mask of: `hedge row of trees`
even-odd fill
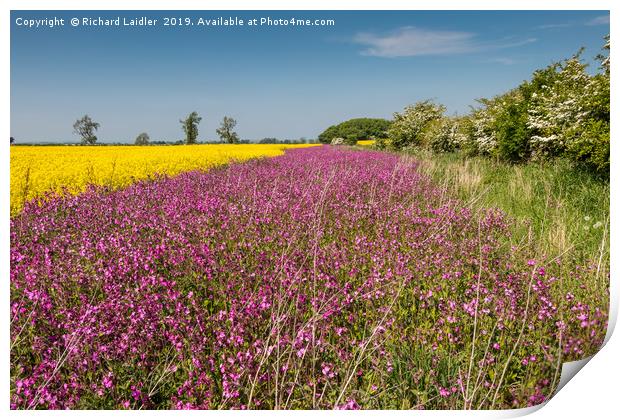
[[[94,133],[99,129],[100,124],[92,120],[90,116],[85,115],[73,124],[74,133],[80,136],[81,144],[86,145],[93,145],[97,144],[97,137]],[[179,121],[185,134],[184,144],[196,144],[198,136],[198,125],[202,119],[195,110],[189,114],[186,118]],[[233,130],[237,123],[235,119],[225,116],[220,126],[216,131],[222,142],[232,144],[240,142],[239,135]],[[135,140],[135,145],[147,145],[151,144],[149,135],[145,132],[138,134]],[[11,138],[11,145],[15,141]]]
[[[402,113],[396,113],[384,139],[379,137],[376,144],[378,148],[396,150],[421,147],[438,152],[451,152],[459,149],[469,155],[484,155],[511,162],[540,161],[562,156],[584,164],[598,172],[609,173],[610,137],[610,82],[609,35],[604,48],[607,54],[596,56],[601,66],[595,74],[587,74],[587,65],[581,60],[582,51],[568,59],[551,65],[544,69],[535,71],[530,80],[524,82],[514,89],[490,99],[479,99],[479,104],[467,116],[445,116],[446,107],[428,100],[406,107]]]

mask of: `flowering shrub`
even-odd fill
[[[491,101],[485,100],[484,107],[476,108],[466,119],[468,135],[459,147],[469,155],[478,155],[489,156],[497,149],[497,138],[491,124],[493,120],[494,108]]]
[[[282,156],[187,173],[154,181],[142,181],[121,190],[93,187],[78,196],[63,195],[28,204],[11,221],[11,396],[11,408],[179,408],[509,408],[538,404],[550,396],[556,386],[562,361],[593,353],[599,348],[606,331],[606,305],[583,299],[583,291],[563,288],[564,264],[509,244],[511,221],[496,209],[475,213],[418,173],[416,162],[383,152],[325,147],[289,150]],[[575,267],[569,277],[585,276],[588,269]]]
[[[540,159],[547,157],[556,156],[563,152],[577,129],[588,116],[588,110],[582,100],[587,86],[590,82],[590,77],[585,71],[586,65],[579,61],[578,57],[573,57],[562,64],[553,66],[557,72],[547,85],[542,85],[539,93],[534,93],[531,103],[528,108],[528,127],[536,133],[530,138],[531,146],[535,158]]]
[[[422,145],[424,131],[431,122],[441,119],[445,111],[445,106],[436,104],[429,100],[425,100],[412,105],[407,106],[402,113],[394,113],[394,119],[387,133],[389,138],[380,143],[378,141],[378,146],[394,149],[401,149],[407,147]]]
[[[610,95],[609,58],[600,56],[603,72],[592,76],[586,72],[587,65],[577,55],[560,63],[555,63],[544,69],[535,71],[532,79],[521,84],[518,88],[489,100],[481,100],[482,106],[470,115],[470,135],[463,148],[474,154],[494,155],[506,161],[542,160],[565,155],[576,161],[583,162],[600,173],[609,173],[609,124]]]
[[[564,155],[575,161],[584,163],[592,169],[602,174],[609,174],[610,77],[609,56],[599,55],[602,72],[590,76],[586,70],[588,66],[580,60],[580,53],[569,59],[553,64],[544,69],[535,71],[531,78],[512,90],[489,99],[478,99],[479,105],[467,115],[459,119],[459,129],[450,128],[450,120],[443,116],[445,107],[425,100],[407,108],[403,113],[395,113],[392,127],[388,132],[389,138],[377,142],[378,148],[399,150],[414,147],[423,147],[438,152],[450,152],[460,148],[468,155],[483,155],[514,163],[535,160],[541,161]],[[609,51],[609,38],[605,47]]]
[[[445,117],[430,123],[424,132],[424,142],[427,146],[427,147],[436,152],[452,152],[456,150],[464,143],[465,139],[461,122],[459,119]]]

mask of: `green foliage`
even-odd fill
[[[225,116],[221,123],[220,128],[216,129],[216,132],[220,138],[222,142],[232,144],[239,143],[239,137],[237,133],[233,130],[237,123],[235,119]]]
[[[402,113],[395,113],[393,122],[388,132],[388,141],[382,143],[376,146],[399,150],[408,147],[422,145],[424,138],[424,132],[430,123],[441,119],[445,111],[445,107],[430,100],[424,100],[412,105],[407,106]]]
[[[528,102],[520,95],[515,95],[514,100],[508,101],[498,114],[494,123],[497,140],[497,154],[500,159],[510,162],[520,162],[528,159],[530,152],[529,148],[530,132],[527,126],[528,116],[527,108]]]
[[[358,140],[375,139],[382,139],[387,137],[387,132],[390,126],[391,122],[385,119],[373,118],[358,118],[349,120],[336,125],[331,126],[318,136],[318,139],[321,143],[328,144],[335,138],[343,138],[347,144],[354,145]]]
[[[74,133],[80,135],[82,145],[94,145],[97,141],[97,137],[93,134],[100,126],[100,124],[93,121],[88,115],[84,115],[82,118],[77,120],[73,125]]]
[[[585,94],[580,98],[581,106],[587,109],[589,117],[596,120],[604,121],[608,123],[610,122],[610,76],[608,72],[603,74],[598,74],[592,77],[586,88]]]
[[[581,162],[591,169],[602,174],[609,174],[610,162],[610,130],[609,123],[603,120],[591,119],[584,124],[582,132],[568,145],[567,154],[572,157],[575,161]]]
[[[150,143],[150,138],[149,136],[145,131],[137,136],[135,141],[135,145],[149,145]]]
[[[605,175],[609,173],[610,80],[608,55],[599,55],[602,73],[591,75],[586,71],[587,65],[580,60],[581,50],[575,56],[534,72],[531,79],[522,83],[514,89],[490,99],[479,99],[480,106],[463,119],[459,148],[468,156],[480,155],[493,157],[511,163],[519,163],[531,160],[542,161],[560,157],[567,157],[575,161],[584,163],[593,170]],[[409,142],[415,142],[420,123],[416,121],[405,122],[403,117],[403,127],[390,138],[396,142],[405,136]],[[444,139],[431,137],[439,135],[436,128],[431,125],[426,143],[435,151],[453,151],[442,146]],[[605,49],[609,51],[609,40],[607,36]],[[400,122],[395,122],[394,127],[400,127]]]
[[[339,137],[339,130],[337,125],[332,125],[321,133],[318,137],[318,138],[320,142],[325,144],[329,144],[333,138]]]
[[[197,112],[194,111],[188,115],[188,117],[184,120],[180,120],[183,130],[186,136],[185,141],[186,144],[196,144],[198,135],[198,125],[203,118],[198,116]]]
[[[587,266],[594,261],[600,268],[598,282],[605,283],[607,276],[605,267],[609,267],[609,245],[608,226],[610,214],[610,182],[594,172],[585,171],[570,158],[560,158],[545,162],[528,162],[518,165],[478,156],[468,157],[461,153],[450,153],[436,154],[417,150],[415,156],[420,163],[420,170],[448,189],[449,196],[471,203],[475,210],[487,208],[499,208],[517,220],[512,238],[515,242],[532,241],[528,246],[532,253],[549,256],[562,254],[565,261],[573,259],[580,265]],[[573,278],[571,273],[566,273],[566,279],[578,288],[582,280]],[[606,296],[605,287],[601,286],[599,298]]]

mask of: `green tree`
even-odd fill
[[[573,160],[583,163],[588,167],[601,174],[609,175],[610,159],[610,123],[603,120],[588,119],[584,124],[579,135],[568,146],[567,153]]]
[[[610,65],[609,56],[610,44],[609,35],[606,35],[604,48],[607,55],[601,54],[597,56],[601,63],[602,72],[591,77],[577,101],[578,107],[588,111],[583,113],[583,119],[580,124],[575,124],[569,132],[569,140],[567,146],[567,155],[576,161],[581,163],[603,175],[609,176],[610,160]]]
[[[135,145],[146,145],[150,144],[150,139],[149,135],[145,132],[143,132],[136,137],[135,141]]]
[[[329,127],[318,136],[318,140],[322,143],[327,144],[331,143],[334,138],[343,138],[347,144],[355,144],[358,140],[377,139],[387,138],[387,131],[392,123],[388,120],[377,118],[354,118]]]
[[[180,120],[181,124],[186,136],[185,141],[186,144],[196,144],[198,135],[198,125],[203,118],[198,116],[197,112],[194,111],[188,115],[188,117],[184,120]]]
[[[528,110],[527,108],[528,102],[521,96],[517,94],[515,99],[504,106],[495,121],[495,130],[498,143],[498,148],[497,152],[500,159],[510,162],[520,162],[529,159],[530,155],[530,144],[531,132],[527,125],[528,119]]]
[[[76,120],[76,121],[73,125],[74,133],[79,135],[81,138],[81,143],[84,145],[91,145],[96,144],[97,138],[94,133],[100,126],[100,124],[93,121],[88,115],[84,115],[81,119]]]
[[[232,144],[239,142],[239,136],[233,130],[237,123],[235,119],[225,116],[221,123],[220,128],[216,129],[216,132],[222,141],[223,142]]]

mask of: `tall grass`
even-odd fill
[[[512,244],[529,250],[540,258],[558,258],[571,263],[563,266],[580,266],[589,268],[587,276],[575,276],[571,270],[564,273],[557,291],[563,295],[578,289],[583,298],[593,305],[608,308],[608,297],[610,257],[609,227],[610,219],[610,182],[587,172],[568,161],[559,159],[551,162],[514,165],[482,157],[468,157],[458,153],[437,154],[426,151],[416,151],[411,154],[419,163],[420,170],[446,189],[447,193],[467,202],[475,209],[494,207],[500,209],[517,222],[512,225]]]
[[[420,170],[448,189],[451,194],[480,208],[497,207],[521,222],[515,235],[522,237],[530,233],[534,236],[528,239],[545,255],[561,254],[567,252],[582,262],[601,261],[601,265],[609,266],[609,246],[608,235],[610,199],[610,187],[608,182],[575,167],[569,161],[557,160],[551,163],[530,163],[522,165],[514,165],[480,157],[466,157],[458,153],[442,154],[433,154],[429,152],[416,152],[414,156],[420,163]]]

